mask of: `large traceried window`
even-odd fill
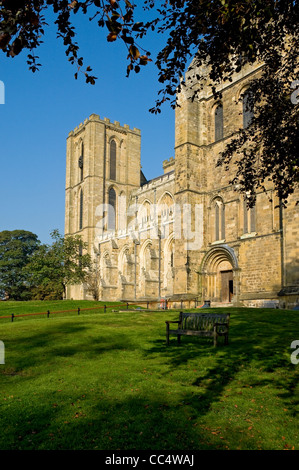
[[[116,180],[116,144],[115,140],[112,140],[110,144],[110,179],[112,180]]]
[[[109,203],[108,212],[108,227],[107,225],[108,230],[115,230],[116,226],[116,194],[114,188],[110,188],[108,195],[108,205]]]
[[[222,104],[219,104],[215,110],[214,120],[215,126],[215,143],[223,138],[223,108]]]
[[[247,90],[243,95],[243,128],[246,129],[250,125],[252,120],[254,116],[254,100],[253,95],[251,91]]]

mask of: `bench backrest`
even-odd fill
[[[225,324],[229,323],[230,314],[223,314],[201,313],[188,313],[180,312],[180,320],[182,329],[191,330],[197,330],[195,331],[205,330],[206,331],[213,330],[213,325],[216,323]]]

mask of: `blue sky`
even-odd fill
[[[75,68],[68,62],[61,39],[57,39],[55,26],[48,25],[43,43],[36,52],[42,65],[39,72],[33,73],[28,70],[26,51],[12,59],[0,54],[0,79],[5,85],[5,104],[0,104],[1,174],[0,196],[1,206],[0,231],[5,230],[23,229],[33,231],[43,243],[51,243],[50,232],[57,227],[64,234],[65,170],[66,139],[69,132],[93,113],[128,125],[141,129],[142,142],[141,155],[142,168],[146,177],[150,179],[163,173],[162,162],[174,155],[174,111],[166,103],[160,115],[153,115],[148,111],[155,103],[158,91],[161,87],[157,79],[157,72],[153,62],[142,68],[139,74],[132,74],[126,79],[126,50],[121,43],[107,43],[105,34],[97,27],[90,24],[86,16],[77,19],[78,29],[78,39],[85,66],[90,65],[98,78],[95,85],[86,84],[83,76],[74,79]],[[148,38],[146,48],[154,52],[161,48],[164,40],[161,36]]]

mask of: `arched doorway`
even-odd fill
[[[213,302],[217,302],[225,304],[239,301],[238,300],[239,284],[239,271],[237,258],[234,250],[226,245],[223,245],[213,248],[207,252],[203,259],[200,272],[201,278],[201,294],[203,299],[207,299]]]

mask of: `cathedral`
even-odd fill
[[[141,169],[141,131],[94,114],[69,133],[67,140],[65,217],[65,235],[81,235],[92,257],[100,301],[144,302],[155,306],[167,303],[168,307],[198,307],[208,300],[211,306],[232,306],[292,308],[299,303],[299,206],[295,204],[299,197],[298,191],[290,196],[287,208],[282,207],[271,186],[258,193],[255,206],[248,209],[245,197],[231,184],[234,168],[229,171],[215,165],[219,156],[233,134],[250,123],[252,110],[245,106],[247,89],[251,80],[260,73],[260,66],[248,66],[234,75],[233,82],[225,82],[221,85],[222,99],[215,102],[208,80],[203,84],[194,100],[189,99],[197,84],[182,88],[178,96],[179,104],[175,116],[175,156],[163,162],[163,173],[148,182]],[[89,286],[84,285],[67,286],[67,299],[93,299]]]

